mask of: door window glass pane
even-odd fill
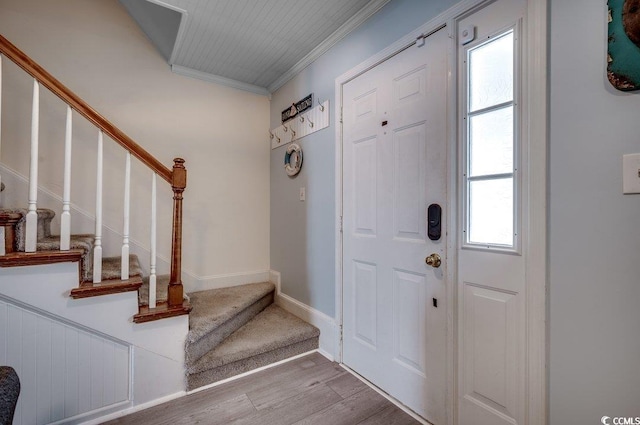
[[[501,109],[470,117],[469,143],[470,177],[474,176],[513,173],[513,105]]]
[[[513,246],[514,237],[513,202],[513,177],[504,179],[471,181],[469,185],[470,210],[469,215],[469,234],[468,239],[469,243]]]
[[[513,30],[504,35],[469,52],[469,68],[470,74],[469,78],[470,92],[470,112],[513,100]]]

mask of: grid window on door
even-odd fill
[[[467,67],[466,71],[465,144],[465,245],[504,248],[514,248],[516,239],[515,192],[516,111],[514,70],[515,66],[515,49],[514,30],[511,29],[467,50],[466,57]]]

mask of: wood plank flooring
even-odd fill
[[[407,425],[419,423],[344,369],[316,352],[249,376],[108,422],[107,424],[141,424],[168,425],[183,424],[286,425],[319,424],[342,425]]]

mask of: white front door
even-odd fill
[[[461,239],[458,251],[458,321],[459,325],[458,364],[458,421],[460,425],[513,425],[525,423],[526,396],[525,387],[526,368],[525,349],[525,264],[528,226],[526,213],[528,202],[526,190],[527,164],[523,134],[526,127],[523,111],[526,107],[520,84],[522,73],[522,29],[527,0],[497,0],[463,18],[458,24],[460,33],[475,34],[475,39],[465,45],[461,36],[458,45],[458,59],[460,99],[460,125],[462,161],[460,165],[461,221]]]
[[[424,47],[412,46],[344,85],[343,94],[343,321],[344,328],[343,362],[348,366],[434,424],[444,424],[446,388],[446,277],[447,127],[447,31],[441,30],[426,39]],[[442,235],[437,241],[428,238],[427,209],[432,203],[442,206],[441,223]],[[427,265],[424,258],[432,254],[438,254],[443,262],[438,268]]]

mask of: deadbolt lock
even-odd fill
[[[431,266],[435,268],[439,268],[441,264],[441,258],[438,254],[434,253],[430,255],[425,259],[427,265]]]

